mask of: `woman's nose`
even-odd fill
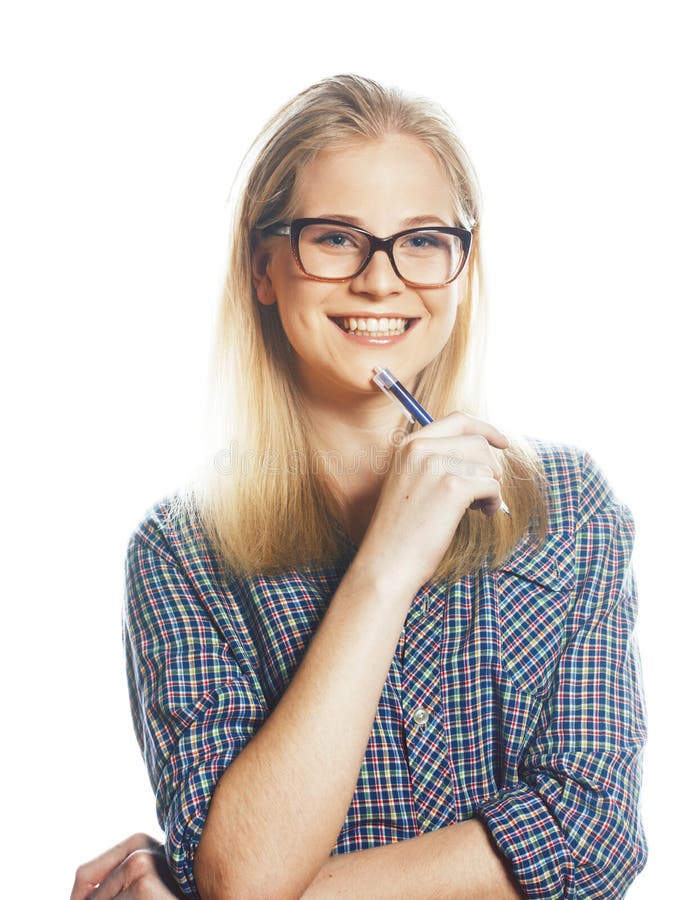
[[[405,286],[393,268],[391,260],[385,250],[376,250],[366,267],[360,274],[353,279],[351,286],[354,291],[375,296],[386,296],[392,293],[400,293],[404,290]]]

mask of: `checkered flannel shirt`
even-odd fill
[[[628,509],[617,501],[590,456],[572,448],[535,442],[552,491],[548,537],[537,552],[524,540],[497,571],[487,567],[452,584],[430,583],[421,588],[412,604],[382,693],[354,796],[333,853],[346,853],[405,839],[475,816],[485,823],[527,898],[619,898],[646,861],[646,847],[638,816],[639,761],[646,730],[633,631],[637,595],[630,565],[634,526]],[[193,861],[215,783],[274,708],[293,675],[355,550],[351,545],[332,566],[245,579],[221,577],[204,540],[190,527],[166,520],[167,499],[150,509],[130,540],[126,562],[125,647],[134,725],[154,790],[169,863],[184,892],[195,896]]]

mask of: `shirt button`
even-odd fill
[[[429,718],[429,713],[427,709],[421,707],[414,711],[413,715],[413,719],[416,724],[420,725],[424,725],[428,722]]]

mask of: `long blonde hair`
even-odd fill
[[[375,140],[396,132],[417,138],[432,152],[449,181],[456,204],[457,224],[473,229],[473,248],[465,277],[466,290],[451,337],[437,358],[420,373],[414,388],[422,404],[442,415],[455,409],[484,414],[480,388],[485,306],[482,294],[480,239],[480,194],[474,170],[448,116],[436,104],[351,74],[328,78],[302,91],[271,118],[253,145],[246,163],[248,172],[237,203],[228,271],[217,323],[210,410],[210,453],[195,482],[180,494],[171,514],[191,513],[209,539],[222,566],[245,575],[324,564],[338,555],[337,497],[329,481],[315,466],[306,412],[294,374],[292,353],[275,308],[258,303],[252,284],[251,255],[254,229],[292,217],[296,181],[304,166],[322,150],[364,139]],[[543,537],[545,526],[545,500],[539,463],[528,447],[515,442],[502,455],[503,493],[512,515],[488,517],[472,509],[464,516],[437,572],[439,578],[456,577],[489,561],[496,565],[507,557],[528,530]]]

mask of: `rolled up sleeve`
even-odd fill
[[[206,599],[170,552],[157,541],[150,541],[134,535],[127,552],[124,636],[128,681],[135,730],[156,797],[158,820],[166,835],[166,852],[171,870],[186,895],[198,896],[193,873],[194,854],[205,823],[210,800],[216,783],[262,722],[266,712],[247,666],[240,665],[218,623],[209,612]]]
[[[573,592],[559,663],[541,714],[537,731],[520,763],[518,780],[484,803],[477,813],[490,830],[497,847],[508,858],[526,898],[620,898],[646,861],[646,845],[639,818],[638,801],[642,749],[646,736],[645,719],[634,630],[637,601],[635,584],[630,565],[634,528],[628,508],[617,503],[589,457],[585,457],[582,506],[587,508],[576,534],[575,555],[576,588]]]

